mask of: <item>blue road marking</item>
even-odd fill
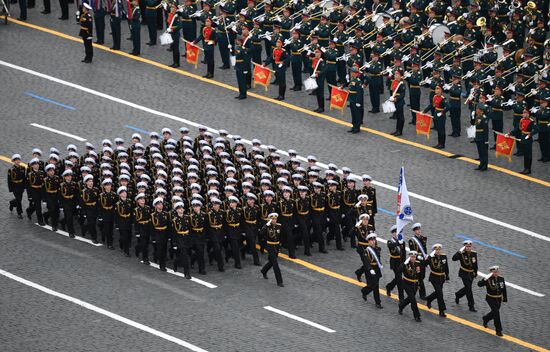
[[[76,108],[72,106],[67,105],[53,100],[40,96],[30,92],[27,91],[23,93],[28,96],[39,100],[57,105],[69,110],[76,110]]]
[[[455,234],[456,237],[466,240],[466,239],[483,246],[497,250],[511,255],[519,258],[526,259],[527,257],[518,253],[501,248],[481,241],[471,238],[464,234]]]
[[[392,211],[379,207],[378,206],[378,211],[384,213],[394,216],[396,215],[396,213]]]
[[[125,125],[124,127],[128,128],[141,133],[149,134],[151,132],[131,125]]]

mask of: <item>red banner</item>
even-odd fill
[[[346,104],[349,94],[349,92],[345,90],[335,86],[331,86],[330,110],[334,109],[333,108],[341,110],[343,114],[343,109],[345,108]]]
[[[195,68],[197,68],[199,59],[200,52],[200,48],[197,46],[189,42],[186,42],[186,62],[195,65]]]
[[[512,162],[511,158],[514,148],[516,142],[515,138],[511,137],[507,137],[503,134],[498,133],[496,137],[496,148],[495,153],[496,157],[500,156],[501,155],[507,157],[509,162]]]
[[[266,92],[268,89],[268,87],[270,83],[272,71],[268,68],[257,64],[254,64],[253,78],[253,85],[255,88],[256,84],[264,86]]]
[[[416,130],[417,134],[421,134],[426,135],[428,140],[429,140],[430,136],[430,131],[432,116],[429,114],[425,114],[420,112],[416,112]]]

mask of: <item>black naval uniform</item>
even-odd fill
[[[93,21],[90,12],[87,13],[80,16],[80,30],[79,35],[83,40],[85,51],[85,57],[82,61],[86,63],[91,63],[93,58],[93,48],[92,44],[93,36]]]
[[[8,188],[9,192],[13,193],[14,197],[9,203],[10,211],[14,208],[16,208],[17,213],[20,217],[22,213],[22,199],[25,189],[26,182],[27,176],[27,171],[25,167],[21,165],[18,166],[14,165],[8,170]]]
[[[130,250],[132,238],[132,213],[133,201],[127,197],[127,199],[118,201],[115,206],[116,210],[116,224],[119,230],[119,240],[121,244],[121,248],[127,257],[131,256],[129,250]]]
[[[293,199],[289,198],[280,200],[279,205],[279,217],[281,226],[283,243],[287,245],[289,256],[290,258],[294,259],[296,258],[295,251],[296,247],[293,232],[295,223],[294,214],[295,212]]]
[[[114,207],[117,202],[117,196],[115,192],[111,191],[112,192],[102,192],[99,196],[99,207],[98,222],[101,232],[101,238],[103,243],[107,242],[107,246],[110,248],[113,244],[113,229],[115,221],[115,211]],[[120,249],[122,249],[122,245],[120,245]]]
[[[246,249],[244,252],[252,253],[254,265],[260,265],[259,257],[258,252],[256,248],[256,242],[258,237],[259,229],[260,210],[258,205],[255,204],[252,206],[247,205],[243,207],[244,225],[244,230],[246,237]]]
[[[393,237],[387,241],[387,245],[389,250],[390,260],[390,268],[394,273],[394,278],[386,286],[386,290],[389,297],[394,287],[397,287],[398,291],[399,302],[403,301],[404,297],[403,293],[402,278],[403,263],[405,258],[406,250],[404,241],[399,241]]]
[[[80,192],[78,184],[74,181],[66,182],[65,180],[60,186],[60,197],[61,205],[63,209],[64,217],[61,223],[67,230],[69,234],[69,237],[74,238],[75,234],[74,221],[74,215],[76,210],[76,206],[80,203],[78,198]]]
[[[428,307],[431,308],[431,302],[435,299],[437,299],[439,311],[439,316],[444,316],[444,312],[446,309],[446,307],[443,295],[443,286],[445,282],[449,280],[449,273],[447,257],[445,254],[440,255],[436,255],[426,258],[423,264],[430,267],[431,272],[430,275],[429,280],[432,284],[434,288],[434,292],[433,292],[426,297]]]
[[[403,288],[407,296],[404,300],[399,303],[399,314],[402,314],[403,309],[410,303],[413,314],[416,321],[420,321],[420,313],[417,304],[416,297],[416,293],[418,286],[418,274],[420,270],[420,265],[417,260],[414,264],[410,261],[405,261],[403,264]]]
[[[478,267],[477,253],[474,251],[465,251],[461,252],[459,251],[453,255],[452,260],[455,261],[460,261],[460,265],[459,276],[462,280],[464,287],[459,290],[455,293],[455,301],[458,305],[459,299],[466,295],[468,302],[469,310],[475,310],[475,305],[474,298],[472,292],[472,284],[474,279],[477,275]]]
[[[380,248],[375,246],[376,247],[367,246],[365,249],[365,257],[364,266],[367,285],[361,289],[364,301],[370,292],[372,292],[374,297],[375,303],[378,308],[382,308],[380,299],[379,288],[379,281],[382,276],[380,263]]]
[[[303,199],[299,195],[296,200],[296,217],[298,225],[299,232],[301,235],[302,243],[304,247],[304,255],[311,256],[310,229],[311,229],[310,208],[310,198],[307,194]]]
[[[281,225],[278,223],[274,223],[276,224],[264,225],[261,231],[261,235],[266,238],[266,248],[268,252],[268,261],[261,270],[261,272],[267,279],[267,273],[272,267],[275,274],[276,280],[278,285],[281,286],[283,285],[282,275],[278,263],[278,256],[280,244]]]
[[[36,211],[37,221],[38,219],[38,224],[42,226],[45,225],[42,212],[42,202],[44,195],[44,183],[45,173],[41,170],[35,171],[31,169],[28,174],[27,183],[27,194],[29,201],[29,206],[26,210],[28,218],[31,219],[32,213]]]
[[[188,253],[193,246],[193,239],[190,234],[189,225],[189,219],[187,215],[181,215],[176,214],[172,219],[172,236],[173,242],[177,248],[176,251],[176,257],[173,263],[173,267],[174,271],[177,271],[179,266],[183,266],[184,274],[187,279],[191,279],[190,270],[190,262]]]
[[[208,227],[209,240],[212,246],[213,254],[218,266],[218,271],[223,272],[224,270],[224,264],[221,249],[225,239],[225,231],[223,227],[224,221],[224,211],[220,209],[218,211],[211,209],[208,213],[209,226]]]
[[[54,174],[53,176],[46,176],[44,180],[45,199],[47,206],[47,211],[44,215],[44,219],[51,219],[50,225],[52,226],[52,230],[56,231],[58,226],[60,210],[59,201],[59,189],[61,182],[60,176]]]
[[[485,286],[487,291],[486,300],[491,310],[489,313],[483,316],[483,323],[484,327],[487,327],[487,323],[492,320],[494,321],[495,329],[498,336],[502,336],[502,326],[500,318],[500,312],[499,312],[502,302],[507,302],[507,297],[506,286],[504,278],[500,276],[496,277],[492,276],[487,279],[483,279],[478,282],[478,286],[481,287]]]
[[[85,222],[82,231],[83,237],[85,233],[90,233],[91,238],[94,243],[97,243],[97,236],[96,223],[98,215],[99,199],[99,190],[95,187],[90,188],[86,187],[82,190],[80,199],[81,213],[82,217]]]
[[[195,258],[197,259],[199,267],[199,274],[206,274],[204,257],[206,238],[206,234],[208,223],[207,213],[206,215],[202,210],[198,213],[192,212],[189,218],[190,224],[191,234],[193,242],[193,247]]]
[[[426,259],[427,245],[427,239],[424,235],[419,238],[414,234],[413,237],[409,240],[409,244],[410,250],[417,251],[419,255],[422,255],[422,260]],[[425,275],[425,267],[420,266],[420,270],[416,278],[417,278],[419,291],[419,295],[421,299],[425,299],[426,292],[425,287],[424,281]],[[414,237],[420,242],[421,248],[418,244]]]
[[[170,216],[168,212],[164,211],[159,211],[155,209],[151,215],[151,220],[153,228],[154,258],[159,261],[158,262],[161,271],[166,271],[166,258],[167,244],[169,236]]]

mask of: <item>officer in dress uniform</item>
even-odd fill
[[[140,55],[141,42],[141,38],[140,34],[141,30],[141,11],[139,6],[137,0],[133,0],[131,3],[131,16],[128,20],[130,24],[131,40],[132,40],[133,48],[130,54],[136,56]]]
[[[302,54],[303,56],[302,49],[305,43],[300,37],[300,33],[298,29],[297,29],[292,32],[292,38],[289,44],[285,46],[289,51],[291,55],[290,62],[293,80],[294,86],[289,90],[296,91],[300,91],[302,88]]]
[[[369,215],[365,213],[359,215],[357,223],[355,223],[353,228],[350,231],[350,235],[356,238],[357,243],[356,250],[360,257],[362,264],[355,272],[358,281],[361,281],[362,274],[367,272],[366,269],[368,265],[366,263],[366,251],[368,244],[367,236],[372,232],[369,223]]]
[[[550,161],[550,109],[548,105],[550,98],[550,96],[546,97],[542,97],[540,100],[540,107],[535,114],[536,120],[538,127],[538,137],[539,145],[541,153],[541,157],[538,161],[546,162]]]
[[[21,163],[21,156],[18,154],[14,154],[11,159],[13,166],[8,170],[8,174],[7,178],[8,182],[8,188],[9,192],[13,193],[15,199],[9,200],[9,205],[10,213],[15,207],[17,212],[19,219],[22,219],[22,199],[27,181],[27,172],[26,168]]]
[[[113,41],[113,45],[110,50],[120,50],[121,38],[121,23],[123,16],[126,16],[121,0],[114,0],[114,3],[111,4],[110,21],[111,30]]]
[[[80,30],[79,35],[83,40],[85,51],[85,57],[81,62],[87,63],[91,63],[93,58],[93,48],[92,44],[93,36],[93,23],[92,16],[90,12],[92,8],[88,3],[83,3],[82,13],[79,20],[80,24]]]
[[[169,212],[164,210],[164,199],[158,196],[153,202],[154,209],[151,215],[152,230],[154,245],[154,258],[156,262],[157,260],[161,271],[166,271],[166,257],[167,245],[170,232],[170,216]]]
[[[405,307],[410,303],[413,315],[416,322],[421,322],[420,312],[419,312],[416,299],[416,292],[418,288],[418,276],[420,272],[420,263],[416,259],[418,254],[415,250],[408,252],[408,258],[404,261],[403,266],[403,289],[407,296],[404,300],[399,303],[399,308],[398,313],[401,315]]]
[[[368,245],[365,250],[365,259],[364,266],[367,285],[361,289],[363,299],[367,301],[367,296],[371,291],[373,294],[376,306],[379,310],[383,308],[381,304],[379,290],[379,281],[382,276],[381,270],[383,266],[382,266],[380,258],[380,248],[376,244],[376,233],[372,233],[367,236]]]
[[[535,121],[530,115],[528,108],[524,108],[521,119],[518,125],[514,130],[509,133],[514,136],[515,136],[519,139],[518,146],[524,158],[524,169],[519,173],[524,174],[531,174],[532,157],[532,153],[533,137],[538,131],[538,127],[535,122]]]
[[[398,292],[399,303],[404,300],[402,278],[403,263],[405,259],[406,251],[405,244],[403,239],[398,239],[397,234],[397,227],[398,226],[394,225],[390,228],[390,232],[392,236],[387,242],[390,258],[390,268],[394,274],[394,278],[386,286],[386,292],[388,296],[391,296],[391,291],[397,286]]]
[[[278,287],[284,287],[281,272],[278,263],[278,256],[280,245],[281,225],[277,222],[278,214],[276,213],[272,213],[268,215],[269,220],[263,227],[260,231],[262,236],[266,238],[266,248],[268,252],[268,261],[261,270],[264,279],[268,279],[267,274],[272,267],[275,274],[276,279]]]
[[[112,190],[113,184],[112,179],[107,178],[102,181],[102,191],[99,195],[99,202],[97,222],[101,231],[102,244],[106,242],[109,249],[114,249],[113,244],[113,229],[115,221],[115,205],[118,200],[117,194]],[[122,249],[121,244],[119,249]]]
[[[498,266],[493,266],[489,268],[490,274],[478,282],[478,287],[486,287],[487,294],[486,295],[486,300],[491,310],[489,313],[483,316],[483,326],[487,329],[488,322],[492,320],[494,321],[495,328],[497,336],[503,336],[502,331],[502,326],[500,318],[500,307],[503,302],[507,302],[507,297],[506,284],[504,278],[500,275]]]
[[[419,262],[423,261],[427,256],[427,237],[423,236],[422,231],[422,226],[419,222],[412,225],[413,235],[409,240],[409,248],[419,254]],[[426,292],[424,283],[425,273],[425,268],[421,266],[417,276],[418,281],[419,294],[421,299],[425,299]]]
[[[442,244],[434,244],[432,247],[432,251],[424,261],[423,266],[429,266],[431,270],[429,280],[432,284],[435,291],[426,297],[427,305],[431,310],[431,304],[433,300],[437,299],[440,317],[446,317],[445,311],[446,307],[443,295],[443,284],[449,280],[449,273],[447,257],[442,251]]]
[[[78,199],[80,191],[77,182],[73,181],[73,170],[67,169],[62,173],[63,181],[60,186],[60,202],[63,209],[64,217],[60,222],[62,228],[67,230],[70,238],[75,238],[74,215],[76,211],[76,207],[79,203]]]
[[[214,49],[216,42],[216,35],[215,30],[212,26],[213,22],[211,18],[206,18],[205,25],[202,29],[201,34],[192,42],[195,44],[200,41],[203,41],[203,46],[207,68],[207,73],[202,77],[209,78],[214,78]]]
[[[162,6],[158,0],[146,0],[145,14],[145,18],[148,28],[149,40],[146,44],[150,46],[153,46],[157,44],[157,10]]]
[[[355,134],[360,132],[360,126],[363,121],[364,115],[364,93],[363,84],[361,80],[361,74],[360,69],[354,66],[350,70],[350,74],[351,78],[348,87],[349,94],[348,97],[349,103],[352,119],[352,128],[348,132]]]
[[[317,88],[315,89],[315,93],[317,100],[317,109],[314,110],[314,112],[320,113],[324,112],[324,93],[325,89],[324,87],[326,75],[327,68],[327,64],[323,58],[323,52],[320,47],[314,51],[314,56],[311,61],[312,65],[313,72],[312,77],[316,78]]]
[[[132,239],[132,219],[134,204],[133,200],[128,195],[128,191],[126,186],[120,186],[117,190],[118,200],[114,206],[115,212],[115,222],[116,226],[119,230],[119,241],[121,244],[122,250],[125,254],[126,257],[130,257],[130,250]],[[112,237],[110,247],[112,248]]]
[[[372,113],[380,113],[380,98],[381,90],[383,86],[382,76],[381,72],[383,71],[383,63],[379,59],[379,53],[373,51],[372,56],[372,60],[370,64],[367,64],[367,69],[368,75],[370,79],[369,86],[369,90],[372,108],[369,112]]]
[[[83,182],[84,185],[79,198],[83,221],[82,236],[84,237],[85,233],[89,233],[94,244],[98,243],[97,239],[96,220],[97,222],[99,203],[99,192],[98,188],[94,187],[94,175],[89,174],[84,177]]]
[[[29,163],[30,168],[28,169],[27,182],[26,186],[29,203],[29,207],[26,209],[27,217],[31,220],[32,213],[36,211],[38,223],[41,227],[45,225],[42,212],[42,201],[44,197],[44,178],[46,177],[45,172],[41,168],[39,159],[35,157]]]
[[[474,114],[471,119],[471,125],[475,125],[476,127],[474,140],[476,144],[480,161],[479,165],[475,170],[486,171],[488,167],[488,141],[489,137],[488,126],[488,118],[483,109],[485,105],[480,103],[476,106]]]
[[[167,30],[171,35],[172,39],[172,43],[170,47],[173,57],[173,62],[169,67],[176,68],[180,66],[180,48],[179,46],[182,26],[179,15],[177,12],[178,7],[176,3],[173,3],[170,8],[170,12],[167,18]]]
[[[142,263],[146,265],[150,265],[149,258],[149,242],[151,238],[152,225],[151,218],[152,210],[149,204],[146,204],[147,195],[143,193],[139,193],[135,198],[136,206],[134,209],[132,218],[134,222],[134,228],[137,241],[138,241],[136,249],[136,257],[142,256]]]
[[[442,86],[438,85],[435,88],[434,95],[429,105],[424,109],[424,113],[431,111],[433,118],[435,127],[437,131],[438,137],[438,144],[433,147],[439,149],[444,149],[445,147],[446,134],[445,129],[446,113],[449,109],[449,107],[445,97],[442,94]]]
[[[235,41],[235,47],[232,52],[235,57],[235,68],[237,80],[239,91],[239,95],[234,98],[241,100],[246,99],[247,95],[247,85],[246,78],[251,68],[250,69],[249,49],[243,46],[243,38],[240,36],[238,36]]]
[[[43,214],[45,223],[49,224],[51,219],[52,231],[57,231],[57,225],[58,227],[60,209],[59,206],[59,188],[61,181],[61,177],[56,174],[56,166],[53,164],[49,164],[45,166],[46,175],[44,181],[45,200],[47,205],[47,212]]]
[[[172,231],[173,244],[176,248],[176,259],[174,260],[173,267],[174,271],[177,272],[179,266],[183,266],[184,272],[185,279],[191,279],[190,270],[190,263],[188,253],[191,249],[193,245],[193,241],[190,235],[189,222],[189,218],[187,214],[185,214],[185,207],[183,202],[178,202],[174,204],[175,215],[172,218]]]
[[[460,137],[461,127],[460,117],[461,113],[461,100],[462,90],[460,81],[461,77],[461,73],[455,73],[452,77],[452,84],[450,85],[448,90],[449,94],[449,110],[452,128],[452,133],[448,136],[455,137]]]
[[[404,123],[404,112],[403,112],[405,101],[404,102],[405,94],[405,85],[402,79],[402,74],[400,70],[396,70],[394,73],[394,78],[390,86],[390,91],[391,95],[389,100],[395,103],[394,104],[396,109],[394,113],[392,118],[396,120],[396,128],[392,135],[397,136],[401,136],[402,134]]]
[[[460,262],[459,276],[462,280],[464,286],[455,293],[455,303],[458,305],[461,297],[466,296],[468,301],[469,311],[476,312],[474,299],[472,291],[472,286],[473,280],[477,277],[478,267],[477,252],[472,250],[472,241],[468,240],[465,240],[461,249],[453,255],[452,260]]]

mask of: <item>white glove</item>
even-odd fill
[[[320,49],[323,53],[326,52],[326,48],[325,47],[321,47]]]
[[[443,90],[448,90],[452,87],[451,86],[450,84],[446,84],[443,86]]]
[[[436,116],[441,117],[443,114],[441,112],[436,114],[438,115]]]
[[[338,42],[338,38],[334,37],[333,40],[334,42]]]
[[[271,224],[272,220],[270,219],[266,224],[266,226],[271,226]]]
[[[507,107],[508,106],[512,106],[514,103],[514,101],[510,99],[506,102]]]
[[[404,77],[407,78],[411,77],[411,73],[407,71],[407,72],[404,73]]]
[[[346,81],[349,82],[349,74],[346,74]]]
[[[429,255],[428,257],[434,257],[436,252],[434,249]]]
[[[474,119],[475,117],[475,111],[472,111],[471,114],[471,118]]]
[[[487,95],[487,99],[485,100],[489,101],[492,101],[493,99],[493,95]]]
[[[465,249],[465,246],[462,246],[459,251],[461,253],[463,253]]]
[[[283,67],[283,64],[278,64],[278,67],[281,68]]]
[[[513,92],[515,92],[515,85],[511,84],[508,86],[508,89],[512,91]]]
[[[423,260],[424,259],[422,255],[418,255],[417,258],[419,260]]]
[[[405,62],[409,60],[410,58],[410,56],[409,55],[405,55],[402,57],[402,61]]]
[[[375,45],[374,42],[372,42],[369,44],[370,48],[374,48]]]
[[[404,240],[400,239],[402,240],[398,240],[399,245],[400,244],[403,244],[404,242]]]
[[[341,218],[345,218],[345,214],[341,214]]]
[[[524,69],[525,68],[527,68],[528,64],[527,63],[523,63],[520,67]]]
[[[299,23],[295,25],[295,29],[300,29],[301,28],[301,24]]]
[[[467,19],[469,15],[469,13],[464,13],[462,14],[463,18]]]
[[[537,107],[532,107],[530,110],[531,113],[535,113],[540,109]]]
[[[372,269],[371,268],[370,273],[371,275],[375,275],[375,271]]]
[[[432,82],[433,81],[429,78],[425,80],[425,84],[426,84],[430,85]]]
[[[80,15],[80,11],[76,11],[76,16],[79,16]]]
[[[426,65],[427,68],[433,68],[433,64],[430,60],[430,62],[427,62]]]
[[[469,78],[473,76],[473,71],[468,71],[466,75],[467,78]]]
[[[533,95],[536,95],[538,93],[536,89],[531,89],[530,93]]]
[[[389,100],[391,102],[395,102],[395,98],[394,97],[390,97]]]
[[[171,248],[174,250],[177,250],[177,247],[175,246]]]
[[[360,103],[356,103],[356,107],[361,107],[361,104]]]
[[[388,75],[392,75],[393,71],[391,67],[390,69],[389,66],[386,70],[388,74]]]
[[[535,29],[533,28],[532,27],[529,31],[530,34],[534,34],[535,33]]]
[[[368,62],[365,66],[366,68],[370,68],[371,66]]]
[[[443,69],[446,71],[450,71],[451,68],[450,67],[447,63],[446,65],[444,65]]]
[[[353,43],[351,44],[355,43],[355,39],[354,38],[350,38],[352,39],[349,39],[349,43]]]
[[[292,39],[288,38],[290,39],[286,39],[284,42],[284,45],[287,45],[292,42]]]
[[[230,50],[232,49],[232,45],[230,43],[228,46],[229,51]]]

